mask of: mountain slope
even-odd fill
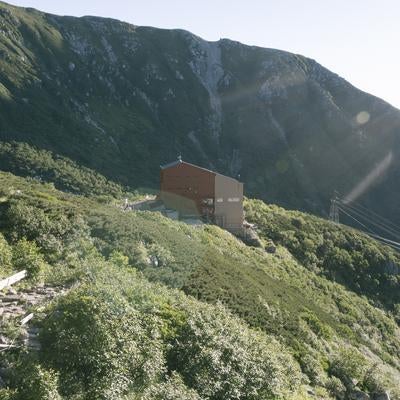
[[[11,172],[20,176],[30,177],[40,181],[52,183],[59,189],[77,194],[94,195],[110,195],[116,197],[121,197],[123,193],[123,188],[119,185],[107,180],[105,177],[94,171],[83,167],[73,162],[67,158],[55,155],[48,151],[36,149],[24,143],[10,142],[12,143],[0,142],[0,163],[2,171]]]
[[[392,189],[399,184],[399,136],[400,112],[381,100],[360,91],[344,80],[306,57],[276,50],[248,46],[225,39],[210,43],[186,31],[138,27],[114,20],[92,17],[77,18],[56,16],[0,3],[0,139],[27,142],[69,157],[123,184],[158,188],[158,166],[182,153],[185,159],[234,176],[240,174],[248,194],[289,207],[304,209],[319,213],[326,212],[330,197],[335,189],[352,198],[359,198],[371,208],[400,222],[399,195]],[[369,174],[370,179],[359,186]]]
[[[32,277],[30,286],[43,279],[48,285],[60,285],[73,290],[46,309],[38,308],[41,350],[38,354],[12,353],[3,366],[17,372],[7,377],[10,387],[18,390],[15,399],[23,398],[29,388],[55,388],[66,400],[80,395],[84,398],[108,398],[112,381],[117,394],[127,392],[127,381],[138,398],[153,385],[165,384],[170,375],[179,374],[187,390],[196,390],[203,399],[236,398],[247,399],[296,398],[304,384],[308,385],[311,398],[342,397],[361,390],[371,394],[390,389],[393,399],[398,399],[400,341],[398,295],[398,276],[385,269],[385,263],[375,264],[370,260],[382,258],[395,264],[400,264],[399,256],[360,233],[307,215],[269,207],[259,201],[249,201],[247,205],[249,216],[258,223],[265,244],[271,237],[280,242],[274,254],[245,245],[229,233],[215,226],[192,227],[181,222],[169,220],[158,213],[134,211],[124,212],[121,208],[89,196],[84,197],[61,192],[48,185],[0,172],[1,193],[0,216],[1,275],[28,263]],[[316,263],[321,252],[311,227],[333,237],[329,249],[339,254],[349,253],[337,267],[329,265],[331,274],[323,272],[327,265]],[[263,373],[255,367],[257,357],[253,345],[261,346],[260,353],[274,373],[275,378],[260,381],[276,382],[274,395],[251,378]],[[342,271],[353,267],[355,258],[376,283],[372,292],[360,282],[357,274],[346,276],[345,283],[340,279]],[[354,240],[363,243],[364,253],[354,248]],[[123,319],[121,313],[138,322],[135,326]],[[175,290],[149,283],[147,279],[160,282]],[[385,293],[390,278],[394,292]],[[134,364],[124,350],[135,353]],[[236,390],[254,394],[234,395]],[[145,359],[152,368],[140,366]],[[16,332],[16,327],[10,325],[7,332]],[[140,343],[149,343],[147,353]],[[139,375],[154,370],[156,375]],[[282,232],[283,240],[276,236],[276,231]],[[262,337],[252,336],[256,329]],[[298,251],[304,247],[306,257]],[[246,368],[240,368],[241,362],[246,362]],[[272,347],[263,347],[267,340]]]

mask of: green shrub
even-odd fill
[[[95,200],[58,192],[54,188],[0,173],[0,181],[5,193],[14,193],[0,203],[0,228],[11,246],[17,245],[11,262],[19,261],[18,253],[28,253],[20,243],[36,247],[36,257],[44,253],[52,272],[44,275],[45,281],[62,285],[75,282],[81,286],[54,302],[45,312],[40,335],[42,349],[34,365],[58,375],[58,392],[67,400],[129,399],[139,400],[144,392],[147,396],[219,399],[290,399],[301,383],[302,375],[289,353],[293,352],[314,389],[324,398],[330,397],[319,387],[340,381],[338,374],[347,384],[355,375],[361,389],[368,392],[387,386],[396,400],[397,358],[400,342],[395,322],[388,314],[370,304],[369,299],[388,299],[396,295],[398,277],[382,275],[382,267],[389,257],[386,251],[376,248],[365,238],[300,213],[293,220],[291,212],[263,205],[255,214],[266,243],[270,233],[277,245],[276,254],[267,254],[261,249],[252,249],[214,225],[197,229],[150,212],[123,212],[117,207],[101,204]],[[389,377],[376,371],[357,372],[355,366],[339,357],[331,357],[332,353],[347,343],[364,350],[369,362],[377,360],[390,364]],[[210,304],[222,302],[224,306],[205,305],[188,297],[182,292],[148,282],[144,276],[178,288]],[[19,354],[17,350],[3,354],[12,369]],[[354,287],[369,297],[361,297],[342,286]],[[10,381],[11,389],[20,390],[23,382]],[[326,276],[343,283],[330,282]],[[224,307],[238,316],[233,318]],[[290,252],[278,243],[285,243]],[[367,295],[370,286],[374,295]],[[388,285],[388,297],[383,286]],[[130,264],[141,269],[138,273]],[[26,261],[18,264],[25,267]]]
[[[7,275],[11,272],[12,268],[12,251],[11,247],[6,240],[2,234],[0,232],[0,277]]]
[[[334,376],[329,378],[328,379],[326,383],[326,388],[330,393],[333,396],[338,399],[344,399],[346,394],[346,388],[343,384],[340,379]]]
[[[162,346],[155,327],[155,319],[137,312],[115,293],[105,291],[100,288],[92,290],[87,287],[82,287],[59,300],[49,318],[44,321],[41,335],[44,357],[48,365],[62,373],[62,381],[60,392],[64,395],[73,396],[84,392],[87,399],[118,399],[132,386],[138,390],[150,383],[164,371],[164,364],[162,352]]]
[[[389,389],[390,384],[388,378],[379,365],[375,364],[370,366],[367,371],[365,375],[363,383],[363,387],[367,390],[372,393],[380,393],[385,391]]]
[[[0,388],[0,400],[16,400],[17,392],[14,390],[4,388]]]
[[[19,378],[21,383],[17,393],[15,396],[15,400],[61,400],[61,397],[58,391],[58,374],[53,371],[44,368],[38,364],[28,362],[28,363],[20,367],[17,372],[20,376]]]
[[[166,382],[155,384],[146,389],[144,393],[140,398],[140,400],[201,400],[201,398],[195,390],[187,388],[179,374],[173,372],[172,376],[167,379]]]
[[[393,307],[393,316],[399,326],[400,324],[400,303],[395,303]]]
[[[367,372],[368,366],[367,362],[365,358],[359,351],[354,348],[349,347],[342,349],[336,354],[332,358],[330,364],[329,372],[338,378],[346,385],[352,380],[362,383],[364,379]]]
[[[276,341],[263,334],[254,332],[248,329],[236,319],[227,315],[226,311],[221,306],[209,307],[193,305],[188,311],[187,323],[183,326],[172,351],[170,366],[182,375],[186,384],[195,389],[201,396],[211,399],[274,399],[283,398],[296,389],[300,383],[300,372],[298,366]]]
[[[308,353],[301,357],[300,361],[301,369],[307,376],[310,380],[311,384],[316,385],[323,385],[326,377],[326,374],[318,359],[313,355]]]
[[[249,200],[245,202],[246,219],[257,224],[261,237],[271,239],[276,243],[283,245],[308,269],[337,281],[359,294],[366,295],[372,299],[376,300],[379,305],[384,304],[390,311],[395,303],[400,303],[400,277],[392,274],[388,271],[388,266],[400,265],[400,258],[397,252],[375,241],[364,234],[343,225],[332,224],[320,218],[295,211],[288,211],[276,206],[268,205],[259,200]]]
[[[327,325],[321,322],[316,315],[309,310],[306,310],[300,314],[300,317],[305,321],[306,321],[311,330],[318,336],[320,336],[326,339],[330,339],[332,336],[332,329]]]
[[[63,260],[67,257],[69,258],[74,254],[84,241],[90,243],[90,230],[83,218],[78,214],[72,211],[66,212],[56,208],[44,210],[36,204],[30,204],[24,199],[13,200],[8,203],[6,209],[1,216],[3,229],[7,232],[7,236],[14,242],[23,238],[34,242],[42,249],[47,261],[52,262]]]
[[[14,269],[19,270],[26,270],[29,278],[36,280],[40,278],[42,272],[45,266],[44,258],[43,258],[38,247],[34,242],[30,242],[25,239],[21,239],[23,240],[18,241],[13,248],[12,262]]]
[[[110,255],[109,257],[109,261],[113,264],[121,268],[123,268],[129,266],[129,258],[119,251],[118,250],[114,250]]]
[[[174,262],[175,261],[174,257],[169,250],[162,246],[156,243],[149,245],[147,250],[149,257],[150,260],[153,265],[157,267],[164,267]]]
[[[19,175],[32,177],[37,180],[54,183],[55,187],[70,192],[87,195],[109,195],[115,197],[119,197],[123,195],[123,188],[118,184],[110,181],[97,172],[78,164],[67,158],[52,153],[48,151],[37,149],[26,143],[12,142],[0,142],[0,161],[3,171],[9,171]]]

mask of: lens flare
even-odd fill
[[[373,170],[369,172],[365,178],[350,191],[344,198],[344,203],[350,203],[358,198],[368,190],[387,170],[391,164],[393,159],[393,153],[389,152],[373,169]]]
[[[370,119],[370,114],[366,111],[362,111],[357,114],[356,119],[357,123],[360,125],[366,124]]]

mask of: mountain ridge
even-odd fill
[[[7,6],[2,3],[2,24],[0,81],[1,85],[0,139],[26,142],[68,157],[125,185],[157,188],[158,182],[158,166],[181,154],[189,161],[235,176],[240,174],[248,194],[291,208],[302,209],[325,215],[334,189],[348,194],[392,151],[392,157],[389,167],[361,198],[370,207],[400,222],[400,213],[396,205],[400,197],[389,188],[398,182],[399,159],[398,150],[400,112],[385,102],[360,90],[311,59],[284,51],[245,45],[227,38],[211,43],[187,31],[142,27],[99,17],[64,17]],[[20,112],[24,113],[24,122],[19,118]]]

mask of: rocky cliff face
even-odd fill
[[[49,15],[30,9],[22,9],[0,3],[0,139],[25,141],[69,157],[123,183],[135,186],[157,187],[160,164],[176,158],[179,153],[187,160],[240,178],[244,181],[247,194],[290,207],[324,213],[334,189],[361,200],[376,210],[399,220],[397,186],[399,182],[399,156],[400,112],[381,100],[361,91],[314,61],[302,56],[276,50],[248,46],[225,39],[210,43],[186,31],[139,27],[113,20],[91,17],[77,18]]]

